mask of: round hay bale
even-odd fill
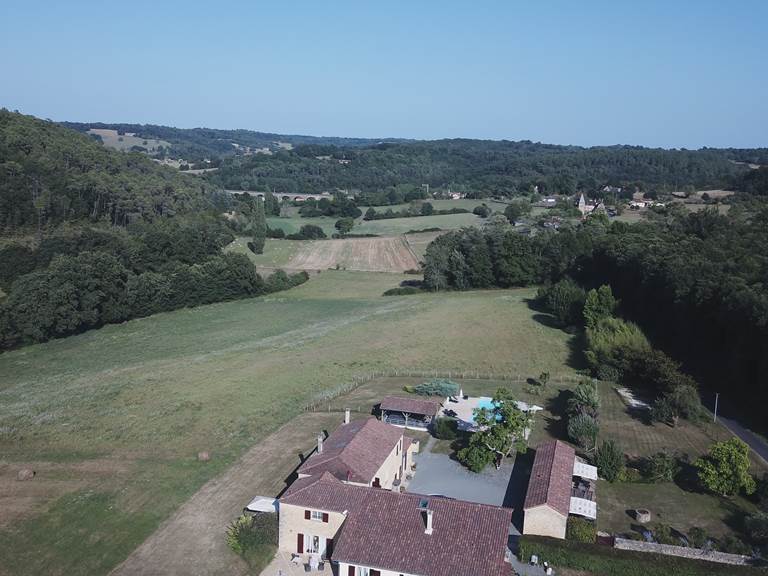
[[[636,520],[642,524],[645,524],[651,521],[651,514],[649,510],[645,509],[636,509],[635,514]]]
[[[206,462],[210,460],[210,455],[208,451],[202,451],[197,453],[197,460],[202,462]]]
[[[36,473],[33,469],[25,468],[18,471],[17,476],[17,481],[22,481],[31,480],[35,475]]]

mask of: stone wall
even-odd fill
[[[649,552],[686,558],[702,560],[734,565],[746,565],[750,564],[751,557],[747,556],[726,553],[715,551],[710,551],[694,548],[662,544],[618,538],[615,538],[615,547],[619,549],[630,550],[644,552]]]

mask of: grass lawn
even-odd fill
[[[222,472],[248,448],[298,414],[316,394],[367,371],[400,368],[486,371],[535,375],[546,369],[555,374],[570,374],[571,336],[543,324],[525,302],[535,294],[535,289],[382,297],[381,292],[398,284],[404,275],[326,271],[293,290],[258,298],[165,313],[2,354],[0,366],[0,574],[104,574],[123,559],[204,482]],[[32,481],[16,482],[16,470],[25,465],[39,472]],[[197,462],[196,453],[210,450],[210,462]]]
[[[456,229],[469,226],[480,226],[485,220],[471,213],[462,213],[446,215],[410,217],[367,221],[358,220],[352,233],[362,234],[393,235],[403,234],[411,230],[419,230],[427,228]]]
[[[741,497],[728,499],[705,493],[686,491],[674,483],[649,484],[645,483],[610,483],[600,480],[597,487],[598,507],[598,528],[609,532],[620,533],[630,532],[637,523],[626,511],[638,508],[648,508],[652,514],[650,529],[656,522],[667,524],[685,534],[694,526],[705,529],[707,533],[717,537],[739,528],[744,515],[754,511],[755,505]]]
[[[653,514],[652,522],[663,522],[686,533],[692,526],[699,526],[714,535],[721,535],[739,526],[738,518],[754,510],[754,505],[742,498],[725,499],[714,495],[685,490],[675,483],[646,484],[642,483],[609,483],[600,480],[597,490],[598,506],[598,527],[603,530],[617,532],[629,532],[634,521],[625,511],[636,508],[648,508]],[[600,437],[604,439],[612,438],[632,459],[648,456],[662,450],[675,452],[691,461],[707,452],[712,443],[729,439],[732,435],[722,426],[708,421],[697,425],[681,420],[676,428],[657,423],[651,424],[646,418],[631,415],[611,384],[601,382]],[[758,459],[753,459],[754,472],[760,474],[766,469]]]

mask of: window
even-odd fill
[[[320,552],[320,540],[319,536],[310,536],[307,552],[309,553],[316,554]]]
[[[311,511],[311,520],[318,521],[323,521],[323,516],[324,516],[323,512],[317,511]]]
[[[368,568],[364,567],[357,567],[356,574],[356,576],[370,576],[370,571]]]

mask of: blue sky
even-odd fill
[[[243,128],[284,133],[373,137],[527,139],[551,143],[590,145],[621,143],[669,147],[731,146],[746,147],[768,146],[768,1],[534,1],[382,1],[378,2],[258,1],[180,2],[158,0],[45,2],[1,0],[0,9],[0,106],[56,120],[153,123],[185,127]]]

